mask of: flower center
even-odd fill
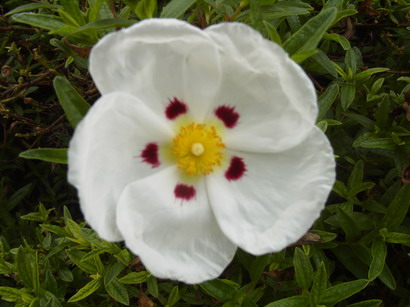
[[[182,126],[177,136],[173,140],[172,152],[178,160],[178,167],[187,173],[187,174],[200,176],[209,174],[213,171],[215,166],[220,166],[223,155],[221,150],[225,147],[220,136],[219,136],[215,127],[210,125],[191,123],[188,125]]]
[[[202,143],[193,143],[191,147],[191,153],[196,156],[199,156],[203,154],[205,150],[205,149]]]

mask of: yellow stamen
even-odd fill
[[[178,160],[178,167],[187,173],[187,174],[200,176],[209,174],[213,171],[215,166],[220,166],[223,154],[221,150],[225,147],[220,136],[219,136],[215,127],[210,125],[190,123],[190,125],[182,126],[177,136],[173,140],[172,152]]]

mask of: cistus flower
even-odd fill
[[[125,241],[126,246],[139,257],[150,272],[158,277],[178,280],[188,283],[198,283],[219,276],[233,258],[237,247],[255,255],[279,251],[300,238],[319,216],[334,182],[335,164],[331,147],[324,133],[316,127],[317,101],[313,85],[302,69],[292,61],[281,47],[267,40],[248,26],[238,23],[223,23],[201,30],[183,21],[167,19],[151,19],[103,37],[90,52],[90,71],[101,96],[77,127],[69,148],[69,180],[78,190],[81,207],[87,222],[103,239],[110,241]]]

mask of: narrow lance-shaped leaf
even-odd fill
[[[219,301],[221,302],[225,302],[231,299],[233,295],[236,291],[236,287],[233,286],[233,283],[225,281],[225,280],[216,279],[214,280],[213,280],[201,283],[199,286],[205,293],[213,297]]]
[[[119,282],[117,278],[114,278],[110,283],[105,285],[105,288],[108,294],[114,299],[122,304],[129,306],[129,296],[127,291],[125,287],[122,283]]]
[[[78,301],[83,299],[87,297],[93,293],[100,287],[102,283],[102,279],[100,278],[92,280],[88,283],[75,294],[68,300],[69,303]]]
[[[408,209],[410,205],[410,184],[405,184],[399,191],[388,208],[386,214],[383,218],[381,222],[386,226],[384,227],[391,228],[400,225],[406,216]]]
[[[34,10],[43,8],[55,10],[61,8],[61,6],[59,5],[50,4],[46,3],[28,3],[30,4],[21,5],[5,14],[5,16],[7,16],[23,12],[32,11]]]
[[[171,292],[169,296],[167,306],[173,306],[179,301],[181,297],[179,293],[179,289],[178,286],[175,286]]]
[[[137,284],[142,283],[147,281],[150,275],[150,273],[146,271],[141,271],[143,272],[132,272],[123,277],[119,279],[119,281],[125,284]]]
[[[308,21],[296,32],[284,43],[284,48],[291,56],[297,53],[301,53],[305,51],[311,50],[316,48],[323,35],[332,23],[336,15],[337,10],[334,8],[330,8],[321,11],[318,15],[312,18]]]
[[[107,270],[106,270],[104,278],[104,285],[107,287],[119,274],[124,268],[125,266],[121,263],[117,263],[113,265]]]
[[[64,149],[46,148],[36,148],[38,149],[33,149],[22,152],[19,155],[19,157],[27,159],[31,159],[40,160],[48,162],[64,164],[67,164],[67,149],[63,148]]]
[[[48,30],[56,30],[61,28],[67,24],[62,20],[62,18],[52,15],[41,14],[29,13],[19,13],[21,14],[16,14],[11,17],[13,21],[22,23],[30,25],[34,27],[42,28]]]
[[[361,183],[363,181],[364,165],[362,160],[359,160],[355,165],[352,171],[348,181],[348,185],[350,188],[357,184]]]
[[[295,248],[294,257],[293,259],[295,271],[295,275],[296,281],[299,286],[300,287],[305,290],[309,288],[312,282],[313,278],[313,269],[309,259],[304,251],[299,248]]]
[[[10,287],[2,286],[0,286],[0,296],[2,299],[3,300],[10,302],[15,302],[21,299],[21,293],[18,289]]]
[[[326,289],[327,285],[327,275],[325,267],[324,262],[321,262],[321,263],[317,272],[316,272],[311,290],[311,302],[313,306],[316,306],[319,301],[321,296]]]
[[[365,288],[368,284],[368,280],[364,279],[360,279],[354,281],[342,283],[335,286],[329,288],[325,290],[320,300],[320,304],[332,305],[337,303],[351,296]]]
[[[360,232],[360,231],[355,221],[351,215],[347,212],[340,208],[337,208],[337,217],[345,233],[347,241],[352,242],[350,241],[354,241],[359,238]]]
[[[341,102],[343,110],[347,110],[353,102],[355,97],[356,91],[355,84],[349,82],[341,87]]]
[[[60,2],[64,9],[65,13],[69,14],[75,21],[78,25],[83,25],[86,23],[83,15],[79,7],[79,3],[78,0],[62,0]]]
[[[348,307],[379,307],[383,302],[383,301],[376,299],[372,299],[374,300],[368,300],[352,304],[348,305]]]
[[[197,0],[172,0],[166,5],[161,13],[160,17],[163,18],[178,18],[182,16]]]
[[[69,81],[63,77],[58,76],[54,78],[53,83],[55,91],[62,106],[69,122],[74,128],[84,116],[87,112],[90,106],[82,97],[71,85]]]
[[[387,253],[387,248],[385,243],[381,238],[377,238],[373,241],[371,250],[372,258],[372,262],[371,262],[368,274],[368,278],[369,280],[373,280],[379,276],[382,272],[385,265],[385,261]]]
[[[318,119],[322,119],[323,117],[330,108],[337,96],[339,91],[339,86],[336,84],[331,84],[326,90],[319,98],[318,102],[319,108],[319,112]]]
[[[346,68],[351,70],[352,74],[355,74],[356,72],[357,67],[356,63],[357,63],[356,59],[356,55],[353,49],[351,48],[349,48],[346,53],[345,60],[345,62]]]
[[[334,65],[333,63],[326,54],[326,53],[319,49],[315,49],[317,50],[317,53],[311,58],[315,61],[324,69],[335,78],[337,78],[338,75]]]
[[[283,299],[270,303],[267,305],[264,306],[266,307],[304,307],[309,306],[309,301],[308,297],[302,296],[292,296],[294,297],[290,297]]]

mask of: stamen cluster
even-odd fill
[[[172,152],[178,160],[178,167],[190,175],[194,175],[201,176],[209,174],[213,171],[215,166],[220,166],[223,155],[222,151],[225,147],[220,136],[218,135],[217,130],[214,126],[202,124],[198,124],[193,122],[186,126],[182,126],[177,136],[173,140]]]

